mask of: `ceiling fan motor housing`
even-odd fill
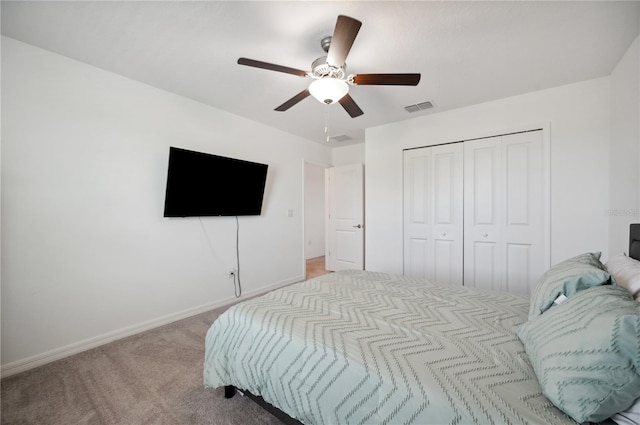
[[[336,67],[332,66],[327,63],[327,56],[324,56],[317,59],[312,63],[311,68],[311,72],[314,77],[317,78],[331,77],[340,79],[344,79],[345,73],[346,64],[341,67]]]
[[[332,36],[325,36],[320,42],[321,47],[325,53],[328,53],[330,46],[332,38]]]

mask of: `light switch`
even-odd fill
[[[293,209],[288,209],[287,212],[287,217],[293,217]]]

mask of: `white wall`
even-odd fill
[[[241,279],[245,295],[302,279],[303,263],[302,236],[303,176],[304,160],[330,164],[332,154],[329,148],[52,53],[2,37],[2,308],[2,372],[6,375],[120,337],[234,300],[233,280],[227,274],[235,265],[235,218],[167,219],[162,217],[169,145],[269,164],[263,214],[259,217],[240,217]],[[294,211],[293,217],[286,216],[289,209]]]
[[[590,250],[603,251],[605,258],[608,250],[608,218],[605,212],[608,207],[609,173],[609,78],[602,78],[421,117],[366,130],[365,154],[366,162],[365,176],[367,225],[366,230],[366,269],[402,273],[402,149],[438,144],[503,133],[528,127],[535,128],[545,123],[550,129],[551,162],[551,264],[576,254]]]
[[[332,153],[332,165],[335,166],[355,164],[360,163],[360,164],[365,162],[365,143],[360,143],[358,144],[350,145],[339,147],[333,148]]]
[[[640,36],[633,43],[611,74],[611,114],[610,179],[610,204],[608,209],[609,221],[609,250],[612,255],[623,252],[628,252],[629,230],[629,223],[640,222]]]

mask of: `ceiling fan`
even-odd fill
[[[420,80],[420,74],[413,73],[395,74],[365,74],[347,75],[345,61],[361,26],[362,22],[347,16],[339,15],[332,36],[327,36],[321,40],[321,46],[327,55],[316,59],[311,66],[311,71],[307,71],[269,63],[246,58],[238,58],[238,64],[291,74],[302,77],[309,77],[314,80],[307,88],[294,96],[275,109],[277,111],[285,111],[311,95],[323,103],[328,104],[339,102],[349,115],[353,118],[360,116],[364,113],[349,94],[349,85],[397,85],[416,86]]]

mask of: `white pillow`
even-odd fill
[[[615,280],[617,285],[625,288],[629,291],[636,301],[640,301],[640,261],[630,258],[623,253],[614,256],[605,264],[607,271],[612,275]]]
[[[626,410],[615,415],[610,418],[618,425],[640,425],[640,398],[635,401],[633,405]]]

